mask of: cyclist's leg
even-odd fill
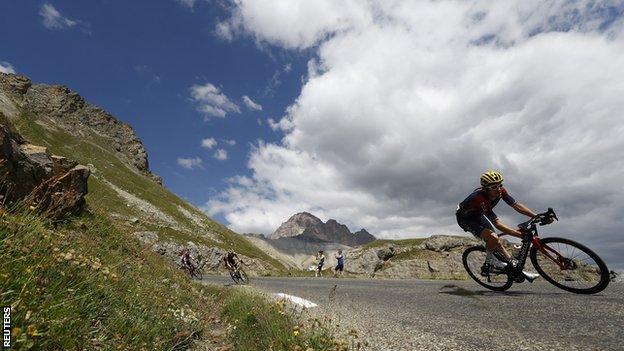
[[[486,242],[486,250],[488,253],[492,253],[495,251],[499,252],[507,261],[511,261],[512,257],[502,244],[500,239],[490,228],[486,228],[482,230],[480,237]]]

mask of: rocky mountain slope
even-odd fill
[[[282,238],[297,237],[299,240],[312,242],[317,241],[336,243],[348,246],[355,246],[362,245],[375,240],[375,237],[363,229],[355,233],[351,233],[346,225],[338,223],[335,219],[331,219],[324,223],[318,218],[307,212],[301,212],[292,216],[285,222],[281,224],[276,231],[268,237],[273,240]]]
[[[127,232],[140,240],[151,249],[174,261],[178,261],[178,252],[183,248],[190,248],[192,255],[215,258],[231,247],[240,253],[250,265],[250,271],[260,273],[282,270],[283,266],[280,262],[264,253],[244,238],[209,218],[202,212],[170,192],[161,185],[160,178],[150,172],[147,154],[140,139],[135,135],[131,127],[98,107],[91,105],[76,93],[63,86],[39,84],[34,84],[24,76],[0,73],[0,111],[25,141],[44,147],[47,153],[67,157],[87,166],[91,175],[88,179],[89,193],[86,197],[86,204],[92,210],[106,215]]]
[[[401,279],[406,278],[433,279],[463,279],[467,278],[462,262],[462,252],[468,247],[481,244],[479,240],[466,236],[434,235],[429,238],[397,240],[378,240],[364,246],[350,250],[345,253],[346,258],[345,271],[350,274],[360,276]]]

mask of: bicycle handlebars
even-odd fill
[[[537,224],[541,226],[546,225],[552,223],[553,219],[559,221],[553,209],[549,207],[546,212],[540,213],[535,216],[529,220],[518,225],[522,229],[527,229],[531,226]]]

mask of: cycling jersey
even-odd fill
[[[501,188],[501,196],[491,200],[483,188],[477,188],[464,200],[459,204],[456,214],[458,225],[464,230],[470,232],[478,238],[484,229],[488,229],[495,233],[495,229],[492,223],[496,221],[497,217],[493,210],[501,199],[511,206],[516,205],[516,200],[509,194],[505,188]]]
[[[192,265],[190,254],[187,253],[183,254],[183,255],[181,260],[183,265],[187,267],[191,267]]]
[[[476,217],[484,214],[490,221],[494,221],[498,218],[493,211],[493,209],[501,199],[510,206],[516,205],[516,200],[510,195],[504,187],[501,190],[501,196],[491,200],[483,188],[477,188],[464,200],[458,205],[458,215],[465,218]]]
[[[236,265],[236,262],[238,258],[236,254],[232,253],[227,253],[224,259],[229,265],[234,266]]]

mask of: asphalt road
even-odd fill
[[[320,305],[308,311],[314,316],[331,318],[330,325],[343,335],[353,329],[357,330],[359,342],[368,343],[366,350],[624,350],[624,283],[612,284],[602,293],[588,296],[569,293],[543,282],[515,284],[507,293],[491,292],[470,281],[391,280],[312,278],[252,278],[251,287],[267,293],[283,293],[299,296]],[[230,285],[229,276],[204,278],[209,283]]]

